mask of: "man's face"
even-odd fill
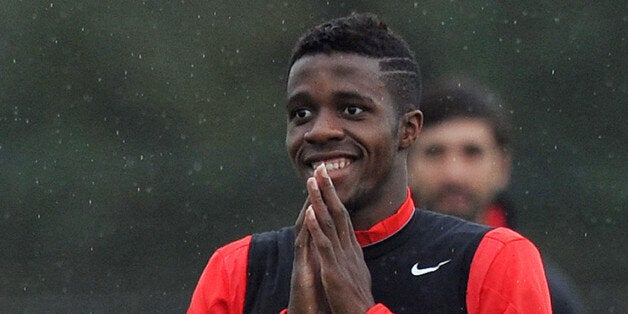
[[[350,211],[359,209],[369,197],[376,198],[388,188],[395,175],[395,171],[399,171],[399,156],[398,119],[389,94],[380,78],[378,60],[352,54],[335,53],[330,55],[318,54],[301,58],[291,68],[287,85],[287,111],[288,115],[286,143],[287,149],[298,173],[305,179],[313,174],[314,169],[321,163],[325,163],[340,198]],[[405,167],[405,157],[402,163]]]
[[[510,171],[510,158],[496,143],[491,127],[485,120],[477,118],[452,118],[441,123],[424,129],[416,142],[408,159],[410,185],[416,198],[422,206],[428,209],[460,217],[473,221],[480,222],[482,211],[486,209],[499,191],[505,188],[508,183]]]

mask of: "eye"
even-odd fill
[[[363,112],[365,110],[355,105],[349,105],[344,109],[344,113],[350,115],[357,115]]]
[[[444,149],[442,146],[438,146],[434,145],[435,146],[430,146],[425,149],[424,152],[427,157],[437,157],[443,154],[444,153]]]
[[[483,151],[482,147],[475,145],[466,145],[464,149],[464,154],[468,157],[475,157],[480,156],[482,155],[484,151]]]
[[[294,110],[291,114],[291,118],[302,119],[304,119],[309,117],[313,114],[312,113],[310,110],[302,108]]]

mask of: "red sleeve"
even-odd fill
[[[467,295],[467,306],[469,313],[552,313],[549,291],[541,258],[538,250],[533,243],[519,234],[507,228],[497,228],[488,232],[481,241],[472,261],[469,276]]]
[[[243,313],[246,286],[248,254],[252,236],[248,236],[219,248],[211,257],[206,267],[201,275],[192,297],[192,299],[187,313],[203,313],[222,314]]]
[[[365,314],[391,314],[394,313],[390,310],[384,305],[380,303],[377,303],[377,304],[368,310]]]

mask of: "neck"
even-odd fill
[[[351,214],[352,223],[354,230],[367,230],[369,229],[379,222],[395,214],[406,198],[405,191],[403,197],[391,198],[386,200],[386,204],[383,205],[377,209],[369,210],[368,209],[362,210],[356,212]]]
[[[367,230],[379,222],[387,218],[396,213],[399,208],[404,202],[408,195],[407,179],[405,175],[394,178],[393,184],[382,185],[378,191],[367,196],[363,204],[355,204],[355,208],[360,208],[349,212],[354,230]]]

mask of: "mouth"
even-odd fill
[[[442,193],[438,199],[440,204],[442,208],[448,208],[449,210],[458,211],[462,209],[462,208],[466,208],[470,205],[471,201],[468,194],[462,191],[449,191],[445,193]]]
[[[324,164],[328,172],[330,172],[342,169],[349,166],[352,162],[350,159],[346,158],[333,158],[335,159],[330,159],[321,161],[313,162],[309,165],[313,171],[315,169],[322,164]]]

